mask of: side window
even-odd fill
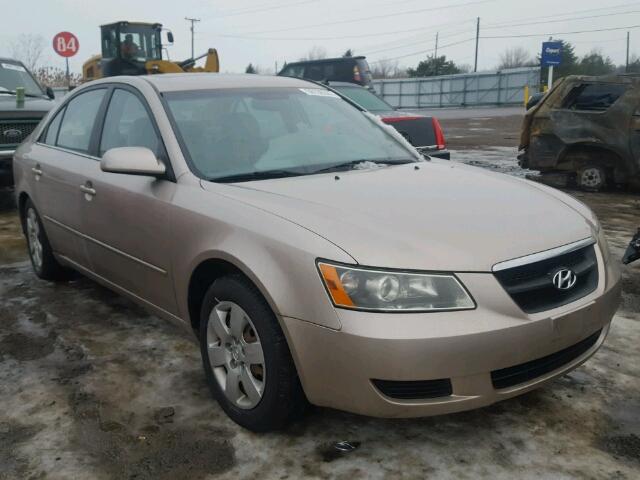
[[[563,103],[562,108],[573,110],[604,111],[616,102],[626,89],[625,85],[613,84],[582,84],[573,88],[568,94]]]
[[[141,101],[134,93],[121,89],[116,89],[109,103],[103,129],[100,145],[100,157],[109,149],[119,147],[130,147],[134,146],[150,148],[157,156],[160,152],[160,142],[148,113]]]
[[[58,134],[59,129],[62,118],[63,118],[65,109],[63,108],[58,112],[54,118],[49,124],[46,131],[46,134],[43,140],[45,144],[50,145],[55,145]]]
[[[58,146],[78,151],[87,153],[90,145],[91,135],[101,103],[105,93],[106,89],[99,89],[80,94],[69,102],[62,120],[57,142]]]

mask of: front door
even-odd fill
[[[171,234],[168,215],[171,200],[175,191],[175,183],[168,179],[157,179],[152,177],[109,173],[101,171],[99,163],[95,162],[85,180],[93,190],[93,194],[85,201],[85,228],[87,249],[93,272],[134,295],[170,313],[176,314],[177,310],[171,274]],[[98,157],[114,147],[137,146],[149,148],[163,161],[168,162],[157,128],[142,96],[133,89],[116,87],[113,91],[105,116],[102,131],[98,141]]]

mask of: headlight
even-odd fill
[[[429,311],[475,309],[475,303],[457,278],[450,274],[410,273],[361,268],[318,262],[320,274],[334,305],[340,308],[386,311]]]

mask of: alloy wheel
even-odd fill
[[[208,358],[215,378],[227,398],[234,406],[244,409],[251,409],[257,406],[263,396],[265,384],[266,372],[264,354],[260,340],[254,325],[247,313],[237,303],[226,301],[219,301],[212,310],[209,316],[207,328],[207,346]]]

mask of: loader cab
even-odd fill
[[[118,22],[101,26],[101,39],[102,53],[101,68],[103,76],[130,75],[141,75],[147,73],[145,66],[147,61],[162,60],[162,44],[161,39],[162,25],[158,23],[136,23],[124,21]],[[172,36],[169,31],[170,42]]]

